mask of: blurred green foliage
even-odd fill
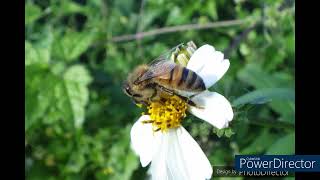
[[[295,51],[294,40],[295,14],[294,0],[265,0],[249,1],[245,0],[223,1],[213,1],[144,0],[140,1],[128,0],[107,1],[103,0],[27,0],[25,4],[25,99],[25,170],[27,179],[140,179],[145,176],[146,169],[141,168],[139,161],[130,148],[130,128],[142,111],[133,104],[121,91],[121,83],[136,65],[146,63],[177,44],[192,40],[199,46],[207,43],[213,45],[220,51],[228,50],[226,55],[230,59],[231,65],[227,73],[212,89],[226,96],[234,105],[235,117],[229,128],[221,130],[216,129],[190,115],[183,123],[186,128],[199,143],[213,165],[233,165],[234,154],[294,154],[294,125],[295,101],[294,97]],[[195,23],[204,24],[211,22],[234,19],[245,20],[243,24],[226,27],[183,31],[145,37],[144,39],[114,42],[113,38],[117,36],[156,29],[162,27]]]

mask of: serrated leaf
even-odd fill
[[[84,66],[80,65],[75,65],[71,67],[65,72],[64,77],[65,80],[76,82],[81,84],[86,85],[90,83],[92,79],[88,71]]]
[[[75,65],[67,69],[63,77],[57,75],[45,70],[40,71],[37,66],[33,67],[28,67],[27,71],[26,88],[26,130],[46,112],[45,118],[41,121],[46,124],[51,124],[61,119],[69,122],[73,122],[74,126],[80,128],[84,120],[85,112],[85,107],[88,101],[89,92],[87,85],[91,82],[91,78],[87,70],[82,65]]]
[[[222,129],[214,128],[213,131],[219,138],[223,136],[224,134],[224,129]]]
[[[31,24],[32,23],[36,20],[41,16],[41,11],[40,7],[39,7],[36,5],[28,2],[27,4],[26,2],[25,9],[25,25]]]
[[[262,104],[273,101],[274,100],[284,100],[295,101],[295,93],[293,89],[285,88],[265,88],[267,89],[262,89],[250,92],[236,99],[232,102],[232,105],[236,107],[237,106],[247,104]]]
[[[219,128],[214,128],[213,131],[219,138],[223,136],[230,138],[233,134],[235,134],[231,128],[229,127],[230,128],[217,129]]]
[[[235,135],[235,133],[231,128],[227,128],[224,133],[226,137],[230,138],[234,133]]]
[[[268,149],[266,154],[273,155],[289,155],[294,154],[295,146],[295,133],[291,133],[279,139],[274,143],[273,143],[269,149]]]
[[[88,72],[83,66],[79,65],[75,65],[68,69],[64,75],[64,86],[69,103],[72,116],[74,121],[75,127],[80,128],[84,120],[85,114],[85,105],[86,105],[88,101],[89,93],[87,87],[87,85],[91,82],[91,78]]]
[[[91,44],[93,40],[94,35],[92,33],[86,32],[79,32],[69,31],[63,35],[57,36],[53,44],[53,51],[52,53],[54,57],[61,60],[72,61],[77,60],[78,57],[88,49]]]

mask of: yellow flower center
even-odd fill
[[[161,130],[161,132],[165,132],[170,128],[176,128],[180,126],[181,124],[182,119],[186,116],[187,104],[186,102],[177,96],[173,95],[166,98],[161,102],[152,102],[148,107],[148,113],[150,116],[151,120],[145,121],[142,122],[145,123],[152,123],[153,128],[153,132]]]

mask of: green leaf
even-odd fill
[[[295,122],[289,122],[277,120],[272,121],[268,120],[249,120],[251,121],[247,121],[244,123],[254,124],[252,125],[257,125],[270,128],[274,128],[290,130],[294,131],[295,126],[294,123]]]
[[[274,143],[273,143],[269,149],[268,149],[266,154],[275,155],[287,155],[294,154],[295,144],[295,133],[291,133],[279,139]]]
[[[275,137],[277,137],[277,135],[270,133],[268,129],[265,129],[264,131],[260,133],[260,135],[256,137],[254,141],[248,146],[247,146],[242,150],[240,154],[256,154],[261,153],[265,151],[265,149],[269,148],[271,144],[275,141]]]
[[[246,94],[236,99],[232,102],[232,105],[236,107],[237,106],[247,104],[262,104],[273,101],[274,100],[284,100],[295,101],[295,93],[293,89],[285,88],[267,88],[265,89],[260,89]]]
[[[227,128],[225,131],[225,136],[229,138],[234,134],[236,133],[230,128]]]
[[[276,112],[280,114],[282,116],[279,119],[279,120],[284,121],[286,121],[294,123],[295,121],[295,102],[293,102],[289,100],[285,100],[281,101],[274,101],[270,103],[270,107]]]
[[[54,74],[46,69],[44,70],[39,70],[38,66],[29,66],[26,70],[26,130],[38,120],[46,112],[45,118],[41,121],[46,124],[52,124],[61,119],[67,122],[73,122],[73,125],[78,128],[81,127],[85,117],[85,107],[88,101],[89,94],[87,86],[91,81],[91,77],[86,69],[80,65],[74,65],[67,69],[63,77]]]
[[[45,69],[41,69],[37,66],[33,65],[35,66],[28,66],[25,71],[26,78],[25,79],[25,131],[26,131],[39,121],[40,119],[44,115],[46,110],[49,106],[50,102],[49,96],[46,96],[45,93],[48,89],[45,87],[49,85],[42,82],[48,77],[47,72]]]
[[[229,138],[234,134],[235,134],[233,130],[229,127],[230,128],[217,129],[219,128],[214,128],[213,131],[219,138],[223,136],[225,136]]]
[[[48,48],[38,47],[34,47],[30,42],[26,41],[25,42],[25,64],[26,66],[34,64],[37,64],[43,66],[47,66],[50,58],[50,52]]]
[[[40,7],[39,7],[36,5],[28,2],[27,4],[26,2],[25,9],[25,25],[31,24],[32,23],[36,20],[41,16],[41,11]]]
[[[63,1],[61,1],[61,7],[60,7],[64,14],[65,13],[77,13],[84,12],[85,8],[84,10],[84,7],[75,2],[67,0]]]
[[[68,69],[64,75],[64,83],[63,83],[66,93],[69,102],[70,108],[75,125],[77,128],[81,127],[85,117],[85,105],[87,104],[89,96],[89,91],[88,93],[87,85],[91,82],[91,78],[88,71],[82,66],[80,65],[74,65]]]
[[[75,82],[83,85],[87,85],[91,82],[92,78],[91,78],[87,69],[82,65],[75,65],[73,66],[72,66],[65,72],[64,77],[65,80]]]
[[[77,3],[70,0],[65,0],[63,1],[59,1],[54,3],[53,2],[51,7],[53,15],[54,14],[58,14],[60,16],[67,16],[73,13],[84,13],[85,11],[85,7]]]
[[[294,97],[294,89],[293,87],[294,81],[291,75],[287,73],[282,72],[272,73],[274,74],[269,74],[262,69],[260,65],[256,64],[248,64],[245,68],[238,72],[238,76],[241,80],[253,86],[258,89],[271,88],[287,88],[292,89],[291,92],[286,93],[280,92],[279,95],[275,95],[274,100],[280,99],[277,101],[273,101],[268,104],[273,110],[281,115],[281,119],[287,121],[294,122],[294,115],[295,111],[294,104]],[[265,103],[271,99],[262,97],[261,99],[257,99],[256,104],[261,103]],[[284,98],[281,98],[280,94],[284,95]],[[271,91],[269,94],[273,94]],[[281,90],[284,91],[286,90]]]
[[[263,70],[259,64],[255,64],[251,63],[252,64],[247,64],[243,69],[239,71],[237,75],[240,80],[253,86],[258,89],[265,88],[286,88],[291,87],[293,86],[292,81],[293,83],[293,80],[291,76],[285,73],[279,73],[269,74]]]
[[[114,171],[111,175],[110,173],[111,178],[109,179],[118,179],[129,180],[133,172],[139,165],[139,161],[137,161],[138,158],[131,149],[130,146],[130,140],[129,142],[130,136],[130,131],[131,127],[128,125],[120,131],[118,133],[120,136],[116,142],[112,143],[112,147],[109,147],[110,151],[110,155],[108,164]]]
[[[76,60],[83,53],[88,49],[92,42],[94,37],[93,33],[85,32],[81,32],[69,31],[63,35],[56,36],[55,40],[53,44],[53,52],[52,52],[54,57],[61,60],[65,60],[70,62]]]
[[[184,18],[181,18],[184,16],[181,16],[181,8],[179,7],[173,7],[175,8],[171,8],[173,9],[171,10],[166,23],[168,25],[181,24],[184,20]]]
[[[84,167],[86,162],[85,155],[84,151],[80,149],[80,150],[77,151],[72,153],[69,159],[68,163],[67,163],[65,168],[64,171],[70,173],[79,173],[83,167]]]
[[[208,1],[208,3],[206,7],[207,12],[213,20],[217,20],[218,18],[217,7],[215,6],[217,6],[215,1]]]
[[[223,136],[224,133],[224,129],[222,129],[214,128],[213,131],[219,138]]]

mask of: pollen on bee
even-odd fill
[[[177,96],[170,96],[165,98],[162,102],[152,102],[148,107],[148,114],[150,115],[150,119],[152,119],[148,121],[148,123],[152,123],[154,133],[155,132],[161,130],[161,132],[165,132],[170,128],[176,128],[180,126],[181,124],[182,119],[186,116],[187,104],[184,100]]]

